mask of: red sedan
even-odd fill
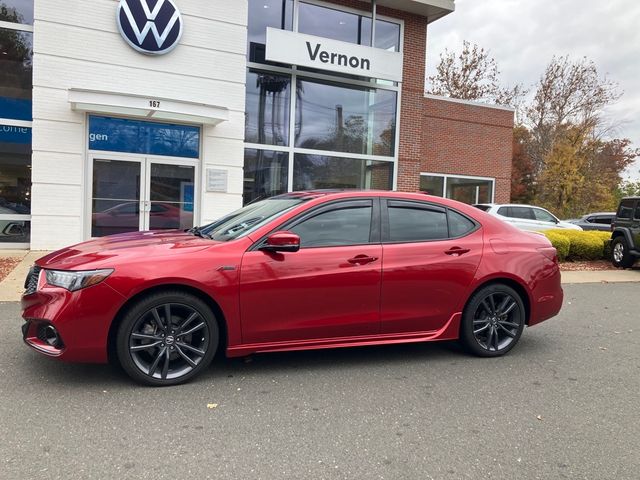
[[[231,358],[255,353],[459,339],[470,352],[487,358],[505,354],[515,346],[526,326],[533,326],[558,314],[563,298],[556,252],[544,236],[521,231],[469,205],[425,195],[387,192],[340,192],[318,191],[290,193],[249,205],[209,225],[187,231],[127,233],[86,242],[55,252],[39,260],[28,276],[22,301],[24,342],[42,354],[73,362],[105,362],[116,359],[133,379],[156,386],[182,383],[206,369],[220,348]]]

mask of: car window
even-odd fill
[[[477,204],[472,206],[474,206],[474,207],[486,212],[486,211],[490,210],[491,206],[489,205],[485,205]]]
[[[405,206],[389,206],[388,210],[389,222],[389,240],[393,242],[415,242],[444,239],[448,238],[448,233],[447,216],[445,211],[435,210]]]
[[[535,208],[533,210],[536,220],[546,222],[552,223],[556,223],[556,219],[550,213],[546,211],[541,209]]]
[[[454,211],[450,210],[448,211],[449,229],[449,236],[453,238],[462,236],[470,232],[475,229],[475,224],[470,220],[464,216]]]
[[[507,217],[511,217],[510,207],[500,207],[497,212],[499,215]]]
[[[621,203],[617,213],[617,217],[621,219],[631,219],[633,212],[634,203],[633,200],[625,200],[621,202]]]
[[[139,212],[139,204],[137,203],[129,203],[123,205],[119,207],[114,210],[117,215],[132,214],[138,214]]]
[[[601,216],[599,217],[595,217],[594,223],[598,224],[611,225],[613,218],[610,216]]]
[[[634,218],[636,219],[640,219],[640,202],[638,202],[635,211]]]
[[[533,209],[529,207],[517,207],[513,206],[509,208],[510,217],[515,218],[531,220],[535,220],[535,215],[534,217]]]
[[[340,246],[366,244],[370,242],[372,217],[372,206],[360,206],[362,207],[339,208],[321,213],[304,221],[289,229],[300,237],[302,247],[317,247]]]

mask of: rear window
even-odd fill
[[[621,219],[631,219],[633,214],[634,204],[634,200],[623,200],[621,203],[617,213],[617,217]]]
[[[486,212],[487,211],[492,207],[489,205],[483,205],[475,204],[477,205],[472,205],[476,208]]]

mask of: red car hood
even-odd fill
[[[170,256],[188,251],[198,251],[220,243],[177,230],[172,231],[138,232],[115,235],[89,241],[59,250],[39,259],[36,263],[42,267],[54,269],[74,269],[78,270],[114,266],[116,262],[125,261],[129,258],[143,256],[147,258]]]

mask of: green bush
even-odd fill
[[[568,254],[564,255],[564,259],[571,260],[595,260],[608,258],[609,253],[607,248],[610,238],[609,232],[591,231],[583,231],[563,229],[556,229],[543,232],[558,251],[559,257],[562,260],[566,248],[565,243],[557,238],[562,237],[569,242]],[[561,248],[563,249],[561,254]]]
[[[547,231],[543,232],[547,238],[551,241],[552,245],[556,248],[558,256],[559,261],[565,261],[569,254],[570,248],[570,240],[566,237],[562,235],[558,234],[554,232]]]

